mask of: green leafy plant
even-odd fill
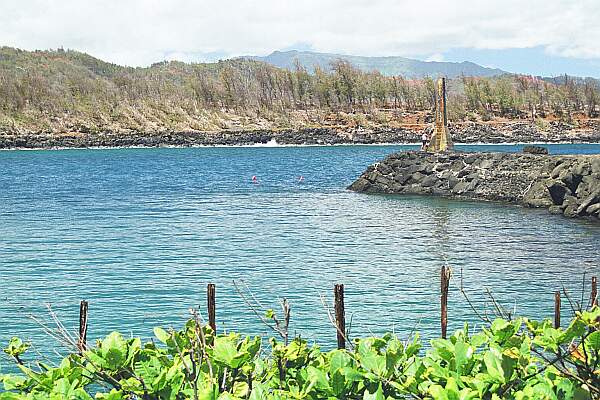
[[[201,324],[196,315],[179,331],[154,328],[155,340],[143,344],[139,338],[126,339],[119,333],[112,333],[82,354],[72,353],[54,367],[39,363],[26,364],[21,359],[28,346],[17,339],[12,339],[4,352],[14,357],[20,373],[0,375],[4,390],[0,399],[94,399],[108,400],[131,399],[258,400],[305,399],[348,399],[379,400],[411,398],[444,400],[495,399],[531,400],[600,399],[600,308],[596,307],[590,311],[577,312],[572,322],[564,329],[554,329],[549,321],[538,322],[523,318],[511,320],[497,319],[476,333],[471,333],[467,324],[447,339],[433,339],[425,350],[418,335],[405,342],[391,334],[354,340],[354,351],[338,350],[324,351],[298,337],[287,344],[271,337],[268,347],[260,337],[246,337],[233,333],[216,335],[210,327]]]

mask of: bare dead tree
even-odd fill
[[[242,279],[243,289],[234,279],[233,283],[236,290],[244,302],[259,319],[262,323],[280,336],[286,346],[289,342],[289,326],[291,315],[291,307],[286,297],[279,300],[282,312],[282,317],[280,320],[274,311],[263,306],[261,302],[255,297],[253,293],[244,281]]]

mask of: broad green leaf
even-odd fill
[[[235,397],[240,398],[245,398],[248,394],[249,390],[249,386],[247,382],[236,381],[233,387],[233,388],[232,392]]]
[[[432,339],[431,342],[432,348],[430,351],[431,356],[438,357],[447,362],[451,362],[455,355],[454,352],[454,346],[450,340],[444,339]]]
[[[218,396],[218,400],[242,400],[241,398],[233,395],[229,393],[225,392],[226,393],[223,393]]]
[[[127,345],[121,334],[114,332],[106,337],[102,342],[101,352],[104,359],[104,364],[108,369],[113,370],[123,367],[127,357]]]
[[[378,376],[382,377],[386,375],[386,358],[382,355],[378,355],[374,353],[369,353],[361,356],[360,361],[363,368],[372,373]]]
[[[18,357],[24,353],[30,347],[30,343],[24,343],[20,338],[16,337],[12,337],[9,341],[8,345],[3,351],[7,354],[13,357]]]
[[[124,400],[125,398],[121,390],[112,389],[108,394],[96,394],[95,398],[97,399],[95,400]]]
[[[23,377],[11,374],[7,374],[7,375],[0,376],[0,380],[3,382],[5,391],[6,390],[15,390],[20,388],[26,381]]]
[[[460,341],[455,344],[455,347],[456,372],[461,376],[463,372],[463,369],[467,364],[471,358],[473,353],[473,348],[468,344]]]
[[[358,382],[364,379],[364,375],[359,371],[356,369],[352,367],[344,367],[339,370],[344,376],[346,380],[346,381],[353,382]]]
[[[121,352],[118,348],[110,348],[104,352],[104,359],[106,363],[106,367],[111,370],[115,370],[124,367],[124,363],[126,360],[125,354]]]
[[[566,344],[570,343],[573,339],[584,336],[587,330],[587,326],[580,318],[576,318],[570,323],[568,327],[563,333],[560,337],[560,342]]]
[[[214,359],[231,367],[234,359],[237,354],[237,344],[235,338],[228,336],[221,336],[215,338],[214,345]]]
[[[346,384],[346,380],[340,369],[338,369],[332,374],[329,375],[331,376],[330,383],[331,387],[335,395],[339,398],[343,396],[347,389]]]
[[[363,400],[385,400],[385,396],[384,396],[381,384],[380,383],[377,389],[374,393],[370,393],[367,389],[365,392],[363,396]]]
[[[320,390],[329,390],[330,386],[328,380],[328,378],[325,372],[319,369],[312,366],[308,366],[306,370],[307,374],[308,380],[312,386]]]
[[[330,373],[334,373],[336,371],[341,368],[347,367],[352,365],[352,358],[346,351],[342,350],[333,350],[330,354]]]
[[[200,388],[198,392],[198,400],[217,400],[218,398],[218,388],[214,385],[211,384]]]
[[[249,400],[263,400],[267,399],[267,390],[262,386],[264,385],[254,384],[251,393],[248,399]]]
[[[496,354],[492,351],[487,351],[484,355],[484,362],[488,373],[496,382],[504,383],[504,373],[502,369],[502,360],[500,356]]]
[[[600,349],[600,331],[596,331],[592,333],[586,338],[586,346],[587,346],[595,351],[599,351]]]

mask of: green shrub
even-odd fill
[[[6,391],[0,394],[0,399],[198,399],[202,400],[350,399],[377,400],[410,398],[447,400],[490,399],[536,400],[543,399],[598,399],[600,391],[599,363],[600,339],[600,307],[590,311],[578,313],[566,329],[554,329],[549,321],[537,322],[522,318],[510,321],[499,319],[475,334],[471,333],[467,325],[447,339],[433,339],[428,349],[423,350],[418,336],[405,342],[391,334],[354,340],[352,351],[340,350],[324,351],[298,338],[285,345],[272,338],[267,347],[260,337],[250,338],[236,334],[216,335],[208,328],[191,319],[181,331],[154,330],[158,345],[153,341],[143,344],[139,338],[126,339],[119,333],[112,333],[82,355],[74,353],[65,358],[57,368],[38,363],[35,370],[21,362],[26,345],[14,338],[5,352],[16,360],[21,373],[0,375]]]

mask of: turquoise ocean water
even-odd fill
[[[13,334],[31,341],[43,354],[56,345],[30,317],[48,321],[47,302],[70,330],[76,331],[79,299],[89,300],[89,340],[118,329],[127,334],[150,336],[154,325],[180,327],[192,306],[204,311],[206,283],[216,283],[218,329],[257,334],[268,333],[233,288],[233,280],[244,281],[265,307],[277,308],[277,298],[287,296],[292,306],[292,331],[331,348],[336,339],[319,296],[331,299],[334,282],[346,284],[346,313],[352,321],[352,335],[376,334],[391,330],[406,336],[416,327],[427,338],[439,333],[439,267],[446,261],[454,270],[449,309],[450,329],[461,327],[464,321],[477,321],[457,288],[462,284],[480,310],[490,307],[485,291],[488,287],[502,304],[522,315],[550,318],[553,312],[553,292],[564,285],[575,298],[580,299],[583,275],[600,274],[600,224],[549,215],[546,211],[489,203],[463,202],[424,197],[369,196],[344,190],[369,164],[394,151],[415,147],[407,146],[338,146],[308,147],[188,148],[28,151],[0,151],[0,342],[4,345]],[[551,153],[600,153],[600,145],[551,145]],[[464,151],[519,151],[521,146],[461,146]],[[250,183],[254,174],[261,184]]]

